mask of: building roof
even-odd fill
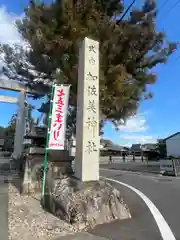
[[[164,141],[165,141],[171,138],[175,137],[175,136],[180,134],[180,132],[177,132],[164,139]]]
[[[155,143],[147,143],[145,144],[132,144],[131,151],[137,152],[142,151],[151,151],[156,150],[157,146]]]
[[[108,150],[113,151],[127,151],[123,146],[117,145],[113,145],[111,146],[104,147]]]
[[[146,143],[148,144],[143,144],[142,149],[144,151],[152,151],[157,149],[157,144],[153,143]]]
[[[141,151],[141,144],[132,144],[131,149],[131,151]]]
[[[28,139],[42,138],[46,138],[46,128],[40,127],[32,126],[31,131],[27,134],[26,134],[25,138]]]

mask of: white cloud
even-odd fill
[[[129,118],[124,125],[119,125],[118,130],[119,128],[120,136],[120,144],[127,146],[132,146],[130,145],[135,144],[142,143],[140,144],[148,143],[152,143],[156,142],[156,136],[153,136],[149,134],[147,130],[149,129],[148,123],[147,120],[148,114],[151,112],[147,111],[149,112],[143,112]]]
[[[147,122],[145,118],[146,113],[142,113],[144,114],[139,114],[135,116],[130,117],[126,122],[125,125],[119,125],[118,129],[122,132],[132,132],[130,133],[141,132],[147,130],[148,126],[147,127]]]
[[[19,17],[20,20],[20,16],[18,16],[12,13],[8,13],[5,6],[0,6],[0,44],[10,44],[8,45],[19,44],[19,45],[23,44],[23,41],[16,27],[15,22]],[[1,52],[0,57],[0,70],[1,70],[5,63],[4,62],[4,57],[5,57],[3,52]],[[2,75],[1,76],[2,78]]]
[[[12,44],[16,43],[17,44],[21,44],[23,40],[22,39],[16,27],[15,22],[16,20],[21,18],[21,16],[18,16],[12,13],[8,13],[5,7],[6,6],[1,6],[0,9],[0,43],[7,44]]]
[[[121,137],[120,138],[124,140],[128,141],[128,145],[142,143],[140,144],[149,143],[154,143],[156,142],[156,138],[157,137],[143,134],[132,135],[126,134],[128,135],[121,135]]]

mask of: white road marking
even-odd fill
[[[146,204],[154,218],[156,222],[160,232],[163,239],[164,240],[176,240],[176,239],[169,226],[164,218],[160,212],[150,199],[147,196],[137,189],[127,184],[120,181],[109,178],[103,177],[101,177],[109,181],[117,183],[122,185],[130,189],[136,193]]]

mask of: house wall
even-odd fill
[[[180,134],[179,134],[175,136],[166,140],[167,156],[180,157]]]

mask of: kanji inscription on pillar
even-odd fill
[[[77,114],[76,135],[76,148],[75,171],[75,176],[84,181],[93,181],[99,179],[99,148],[100,144],[99,131],[99,44],[98,42],[88,38],[85,38],[82,45],[80,49],[79,59],[78,80],[78,100],[77,104],[78,108]]]

